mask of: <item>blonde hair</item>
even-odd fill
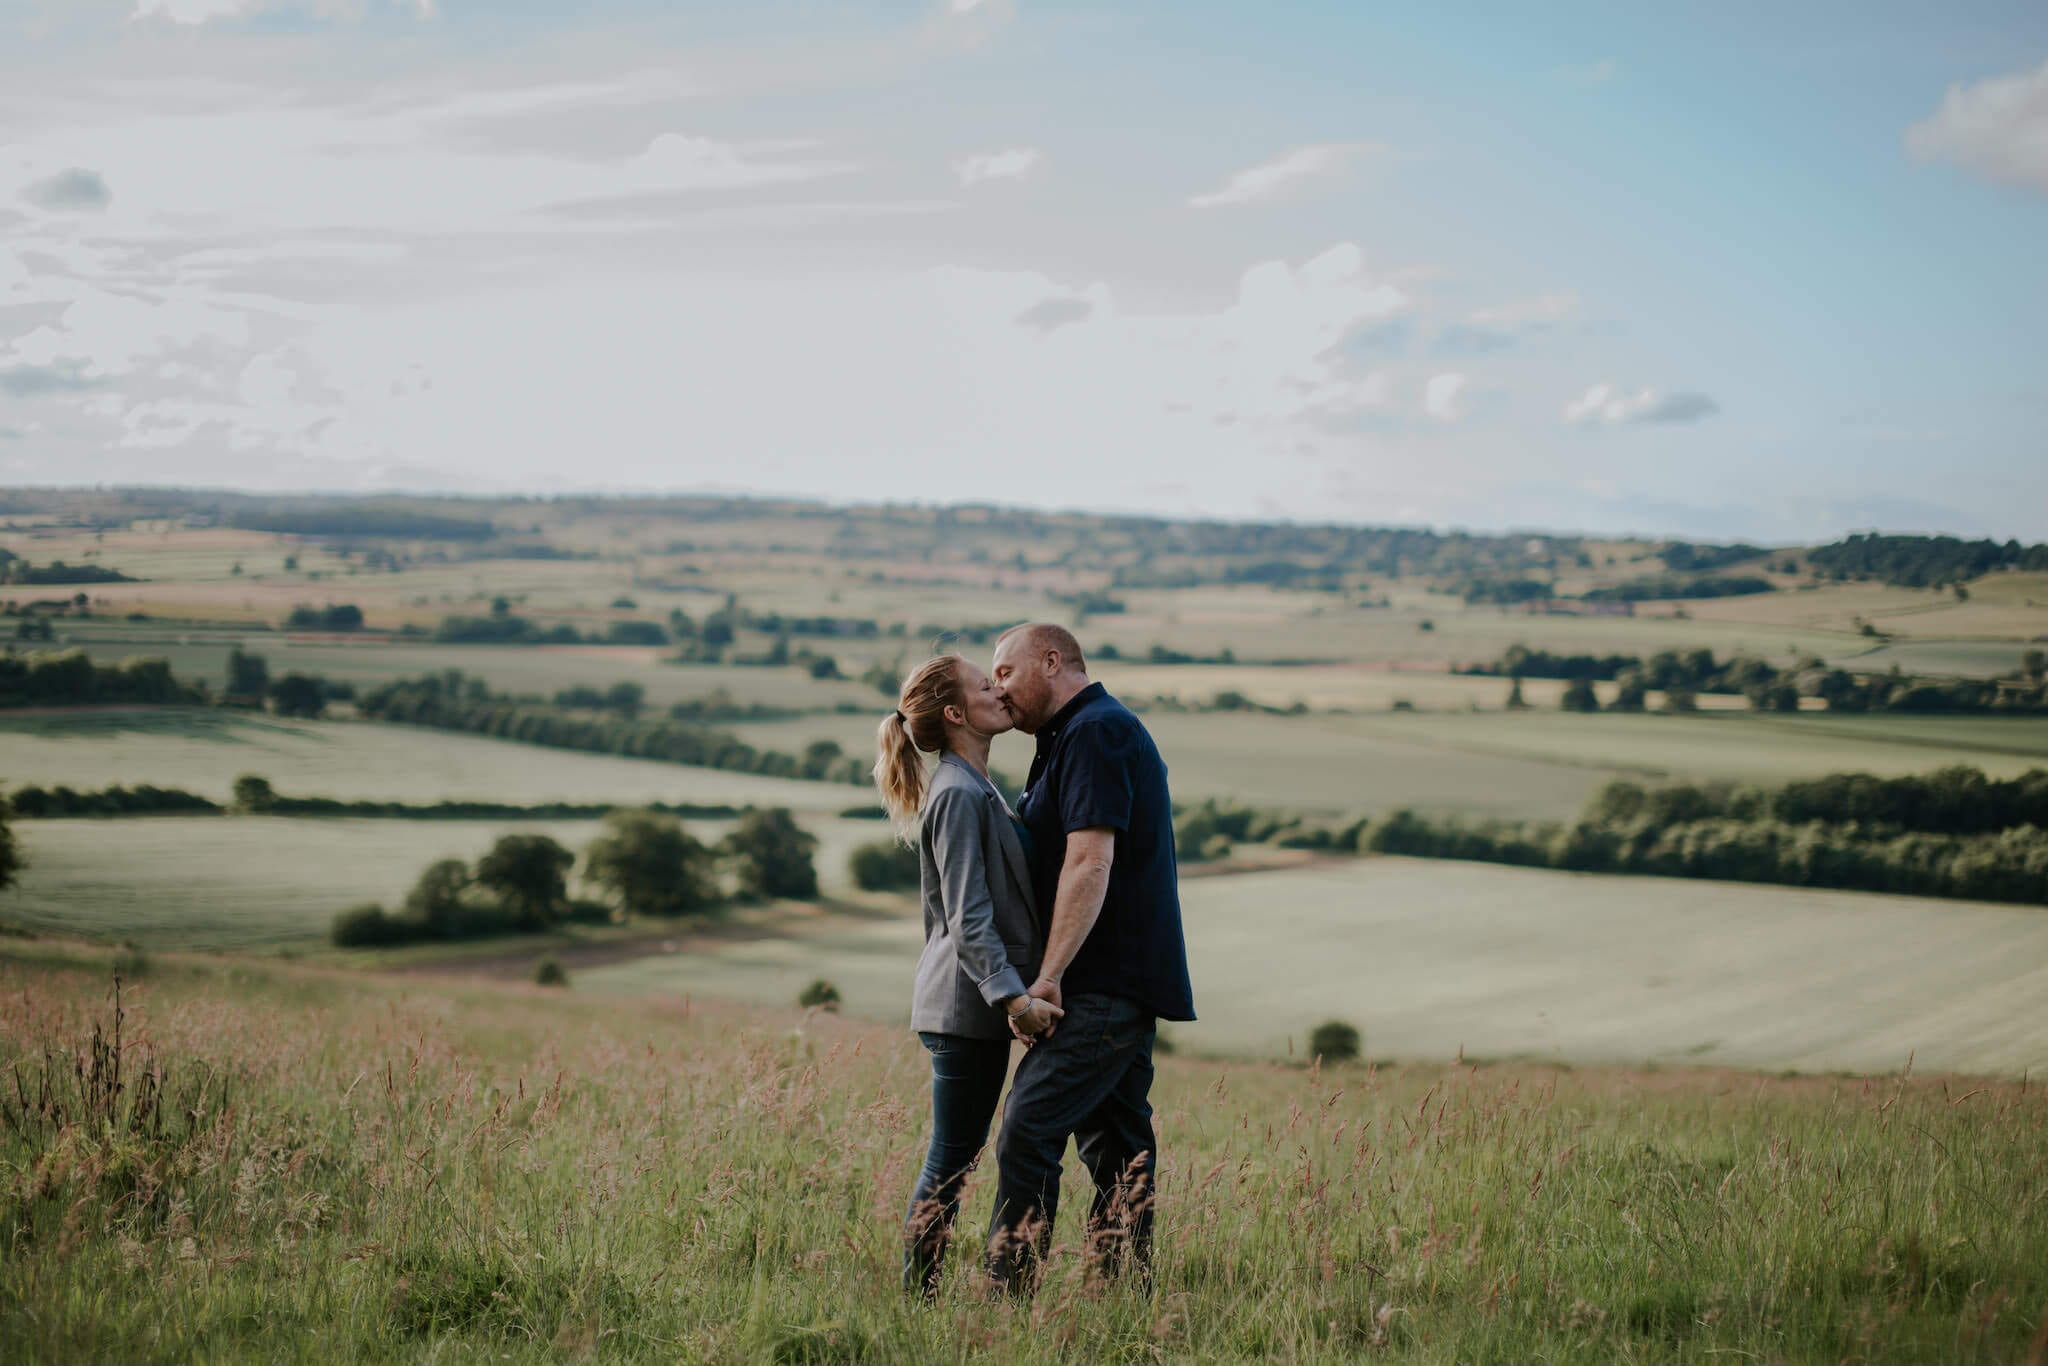
[[[927,774],[920,752],[937,753],[945,746],[945,708],[966,705],[959,667],[966,661],[957,655],[939,655],[925,662],[902,684],[897,710],[881,722],[877,735],[878,755],[871,773],[898,838],[908,846],[916,843],[918,823],[927,787]]]

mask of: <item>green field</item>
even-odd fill
[[[1225,798],[1256,805],[1335,813],[1374,813],[1402,806],[1506,819],[1570,817],[1598,788],[1614,778],[1725,780],[1773,783],[1847,770],[1897,775],[1968,761],[2001,778],[2048,764],[2048,718],[1771,715],[1721,711],[1688,717],[1570,714],[1554,711],[1279,717],[1240,713],[1189,714],[1154,711],[1144,717],[1168,763],[1175,799]],[[873,723],[867,717],[820,715],[732,728],[753,746],[797,750],[813,739],[831,738],[855,753],[865,753]],[[1021,782],[1029,767],[1032,741],[1015,734],[996,740],[993,764]]]
[[[126,820],[48,820],[19,824],[15,835],[28,862],[17,886],[0,895],[0,921],[38,932],[131,941],[145,948],[228,950],[313,949],[323,945],[336,912],[371,900],[395,907],[428,864],[444,858],[476,859],[504,834],[547,834],[579,853],[600,830],[600,822],[382,820],[263,817],[163,817]],[[884,837],[881,824],[807,815],[802,823],[821,839],[815,862],[826,894],[848,893],[847,855],[855,845]],[[685,823],[700,840],[714,841],[732,829],[732,821],[698,820]]]
[[[898,1229],[925,1139],[930,1065],[905,1033],[826,1017],[316,972],[279,965],[161,960],[127,995],[127,1077],[159,1065],[177,1105],[160,1129],[78,1106],[83,1123],[0,1125],[0,1170],[33,1174],[1,1208],[0,1345],[9,1361],[1044,1362],[1279,1360],[1298,1362],[2023,1362],[2048,1323],[2048,1181],[2039,1160],[2048,1102],[2040,1087],[1932,1078],[1786,1080],[1716,1071],[1647,1073],[1534,1065],[1289,1068],[1162,1058],[1153,1095],[1161,1130],[1157,1295],[1087,1276],[1077,1229],[1085,1182],[1073,1163],[1046,1285],[1029,1305],[988,1296],[969,1284],[991,1195],[986,1171],[971,1182],[946,1293],[926,1307],[898,1293]],[[64,1088],[96,1022],[112,1029],[107,959],[59,946],[0,942],[0,1063],[34,1093],[47,1067]]]
[[[1329,1017],[1359,1025],[1374,1056],[1414,1061],[1458,1056],[1829,1071],[1882,1071],[1905,1066],[2015,1076],[2048,1068],[2048,1017],[2034,1007],[2048,996],[2048,914],[1969,903],[1682,880],[1570,874],[1439,861],[1376,858],[1186,880],[1181,887],[1200,1022],[1170,1027],[1178,1046],[1210,1054],[1273,1059],[1299,1053],[1310,1028]],[[902,1022],[922,929],[908,913],[894,920],[818,920],[786,937],[711,947],[699,954],[648,957],[579,975],[584,989],[783,1003],[818,975],[840,986],[851,1012]]]
[[[479,800],[532,804],[548,802],[642,802],[785,806],[808,811],[834,811],[873,800],[867,789],[533,746],[450,732],[371,722],[291,721],[225,710],[139,710],[0,716],[0,774],[10,785],[63,783],[79,789],[144,783],[182,788],[225,802],[238,775],[266,776],[280,792],[293,796],[428,803],[444,800]]]

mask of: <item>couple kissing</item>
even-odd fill
[[[919,848],[925,946],[917,966],[911,1021],[933,1062],[931,1142],[905,1218],[904,1285],[913,1294],[936,1295],[965,1180],[985,1144],[1010,1066],[1013,1039],[1024,1042],[996,1143],[998,1186],[988,1237],[987,1274],[1002,1289],[1029,1294],[1050,1248],[1067,1143],[1071,1137],[1096,1187],[1087,1222],[1087,1255],[1106,1274],[1131,1273],[1149,1286],[1158,1143],[1149,1099],[1157,1021],[1195,1018],[1181,922],[1167,768],[1139,719],[1088,677],[1082,649],[1065,627],[1035,622],[1001,635],[988,672],[957,654],[929,659],[904,683],[896,711],[880,724],[875,780],[900,837]],[[991,740],[1013,728],[1036,738],[1029,778],[1014,811],[988,775]],[[923,754],[938,756],[928,775]]]

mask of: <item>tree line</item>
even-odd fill
[[[1399,809],[1371,827],[1363,842],[1371,852],[1481,861],[1580,871],[1691,877],[2048,905],[2048,827],[2040,822],[2048,772],[2037,770],[2007,784],[1994,783],[1976,770],[1957,768],[1919,779],[1888,780],[1845,774],[1775,789],[1680,785],[1651,791],[1623,781],[1607,786],[1574,823],[1466,822]]]
[[[189,791],[146,784],[79,790],[63,785],[23,784],[5,798],[5,807],[22,819],[95,818],[160,815],[253,815],[438,820],[524,819],[543,820],[595,819],[629,807],[627,803],[591,802],[556,802],[521,804],[475,800],[444,800],[433,804],[288,796],[275,791],[267,778],[246,774],[235,781],[231,800],[225,804]],[[686,803],[644,803],[631,806],[680,817],[721,820],[736,817],[749,809],[726,804]]]
[[[202,693],[177,681],[167,660],[160,658],[132,658],[115,665],[97,665],[82,648],[58,652],[0,653],[0,707],[194,703],[205,700]]]
[[[819,894],[813,857],[817,842],[783,807],[748,811],[733,832],[713,846],[696,839],[673,814],[645,808],[612,812],[582,856],[584,880],[600,891],[600,899],[573,898],[567,882],[578,856],[548,835],[507,835],[476,861],[442,860],[427,868],[398,909],[368,903],[340,913],[329,934],[338,947],[367,947],[545,931],[566,923],[605,923],[630,917],[674,918],[709,913],[733,900],[813,899]]]
[[[587,714],[553,707],[537,699],[521,699],[491,692],[485,683],[452,671],[415,680],[385,684],[360,696],[357,709],[372,719],[466,732],[577,751],[659,759],[669,762],[779,777],[863,784],[869,780],[860,760],[840,754],[838,745],[823,741],[800,756],[754,748],[726,732],[680,720],[631,719],[615,714]]]
[[[1951,536],[1865,534],[1854,534],[1841,541],[1812,550],[1807,557],[1816,570],[1833,579],[1872,579],[1892,585],[1916,588],[1936,588],[1959,583],[1998,571],[2048,572],[2048,544],[2022,545],[2019,541],[1965,540]]]
[[[1604,709],[1592,687],[1595,681],[1617,681],[1620,689],[1604,710],[1626,712],[1645,710],[1649,691],[1665,693],[1667,710],[1691,710],[1691,696],[1701,693],[1746,696],[1754,710],[1794,712],[1802,696],[1820,697],[1832,712],[1973,713],[2015,714],[2048,711],[2048,652],[2033,648],[2022,653],[2019,669],[2002,679],[1937,678],[1899,673],[1855,673],[1809,657],[1785,669],[1745,655],[1721,661],[1711,649],[1667,650],[1647,658],[1623,655],[1558,654],[1514,645],[1494,663],[1455,667],[1453,673],[1516,679],[1511,706],[1519,699],[1519,679],[1558,679],[1571,684],[1562,697],[1563,709],[1588,712]]]

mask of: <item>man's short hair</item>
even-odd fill
[[[1065,669],[1084,674],[1087,670],[1085,657],[1077,638],[1066,628],[1054,623],[1037,622],[1021,624],[1003,632],[995,641],[995,648],[1000,651],[1004,642],[1013,637],[1023,637],[1024,646],[1036,654],[1050,650],[1059,652]]]

